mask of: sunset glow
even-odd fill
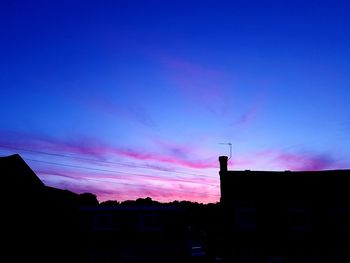
[[[99,200],[123,200],[150,197],[159,201],[188,200],[206,203],[220,201],[218,155],[229,155],[228,142],[232,143],[233,154],[229,164],[230,170],[318,170],[350,168],[350,58],[349,3],[333,1],[321,2],[293,1],[283,6],[280,1],[207,1],[91,1],[7,1],[1,4],[0,79],[0,156],[19,153],[45,184],[79,193],[89,192],[96,194]]]

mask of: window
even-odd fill
[[[119,228],[120,222],[120,217],[116,215],[112,215],[111,222],[111,226],[113,230],[117,230]]]
[[[112,216],[109,214],[97,214],[99,215],[95,215],[94,220],[94,230],[111,230],[112,228]]]
[[[233,258],[233,262],[246,263],[254,263],[261,262],[261,258],[256,248],[240,248],[234,252]]]
[[[257,226],[257,218],[256,205],[254,202],[240,201],[235,203],[235,212],[234,216],[235,220],[235,225],[236,229],[241,230],[256,230]]]
[[[339,208],[334,208],[330,209],[330,216],[334,230],[338,233],[342,233],[348,235],[348,234],[350,231],[350,208],[345,208],[347,207],[342,208],[338,207]]]
[[[145,215],[140,215],[139,220],[139,228],[142,230],[149,230],[151,231],[160,230],[160,215],[154,214],[143,214]]]
[[[266,259],[266,261],[264,262],[269,263],[283,263],[284,261],[284,260],[283,256],[279,256],[275,255],[274,256],[270,255],[272,256],[267,256]]]
[[[302,202],[290,202],[288,203],[287,214],[287,220],[288,230],[291,231],[306,231],[310,230],[310,211],[306,204]]]
[[[91,256],[91,262],[94,263],[109,263],[113,262],[111,253],[103,252],[93,252]]]

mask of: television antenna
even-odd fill
[[[230,149],[230,158],[229,156],[228,160],[231,159],[232,155],[232,143],[228,142],[229,143],[220,143],[218,144],[224,145],[228,145]]]

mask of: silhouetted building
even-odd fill
[[[282,263],[286,262],[290,263],[339,262],[350,262],[350,193],[349,189],[350,175],[350,170],[338,170],[303,172],[293,172],[289,171],[279,172],[257,171],[228,171],[227,166],[228,157],[220,156],[221,203],[223,210],[223,218],[225,226],[224,249],[225,262],[246,263]]]
[[[84,207],[80,208],[82,233],[86,233],[84,239],[86,251],[85,255],[89,262],[133,262],[137,263],[178,262],[184,262],[186,245],[185,232],[184,211],[178,208],[169,206],[118,206],[114,207],[102,206],[97,207]]]
[[[52,262],[61,261],[67,258],[74,259],[78,250],[76,246],[78,238],[77,227],[78,195],[69,191],[46,186],[36,175],[18,154],[7,157],[0,157],[0,170],[2,194],[4,194],[4,205],[2,210],[3,228],[1,236],[2,251],[7,254],[0,255],[7,260],[5,261],[18,262],[25,257],[27,261],[34,262]],[[35,249],[32,248],[35,243]]]
[[[162,205],[148,198],[134,202],[129,201],[129,205],[111,206],[100,206],[95,195],[88,193],[79,195],[68,191],[46,186],[18,154],[7,157],[0,157],[0,172],[5,205],[2,211],[4,227],[1,236],[2,251],[4,251],[0,257],[7,261],[18,262],[23,258],[31,262],[124,262],[156,263],[161,262],[188,262],[193,259],[198,259],[202,252],[196,246],[191,255],[188,250],[188,241],[192,239],[186,231],[186,216],[184,210],[174,205]]]

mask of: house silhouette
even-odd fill
[[[44,262],[60,262],[64,261],[95,262],[185,262],[205,259],[186,256],[185,246],[193,238],[186,233],[185,211],[176,206],[158,204],[154,206],[138,204],[119,206],[102,206],[93,200],[93,195],[81,195],[68,191],[46,186],[18,154],[0,158],[1,192],[3,196],[3,229],[1,237],[3,261],[18,262],[24,257],[27,261]],[[213,240],[208,240],[207,244],[212,251],[219,251],[223,258],[223,262],[248,263],[329,263],[350,262],[350,192],[348,188],[350,180],[350,170],[306,171],[297,172],[289,171],[228,171],[226,156],[219,156],[221,199],[217,207],[222,208],[215,214],[202,213],[194,223],[200,224],[217,221],[205,219],[216,217],[223,223],[215,226],[218,235],[214,235],[216,240],[222,245],[222,251]]]
[[[6,186],[10,188],[15,187],[14,190],[19,189],[25,192],[30,191],[38,193],[45,190],[45,185],[37,176],[33,171],[26,163],[18,154],[15,154],[10,156],[4,157],[0,157],[0,169],[3,186]]]
[[[287,171],[280,172],[264,171],[229,171],[227,165],[228,158],[224,156],[219,156],[220,168],[221,203],[223,210],[223,219],[225,226],[224,249],[225,262],[263,263],[268,262],[280,263],[284,262],[293,263],[350,262],[350,193],[349,189],[350,175],[350,170],[339,170],[295,172]]]
[[[2,211],[4,228],[2,232],[1,239],[2,248],[4,252],[1,256],[9,262],[17,262],[24,258],[28,261],[33,262],[58,262],[68,258],[76,258],[78,249],[78,238],[77,227],[78,195],[69,191],[46,186],[36,175],[33,171],[18,154],[6,157],[0,157],[0,164],[1,186],[3,197],[4,206]]]
[[[83,194],[79,195],[69,191],[46,186],[18,154],[0,158],[0,170],[3,193],[7,196],[5,209],[1,212],[5,215],[5,232],[1,236],[3,249],[7,253],[0,255],[4,262],[19,262],[23,258],[31,262],[113,262],[163,262],[183,262],[186,247],[184,217],[184,211],[176,207],[139,205],[115,207],[107,206],[100,206],[92,198],[93,194]]]
[[[20,202],[25,203],[31,201],[39,197],[44,199],[35,200],[38,202],[43,203],[56,200],[59,204],[59,202],[70,204],[76,202],[78,195],[68,190],[62,190],[57,188],[46,186],[35,173],[17,153],[13,155],[4,157],[0,157],[0,172],[3,191],[6,193],[11,194],[11,198],[9,198],[10,203]]]

